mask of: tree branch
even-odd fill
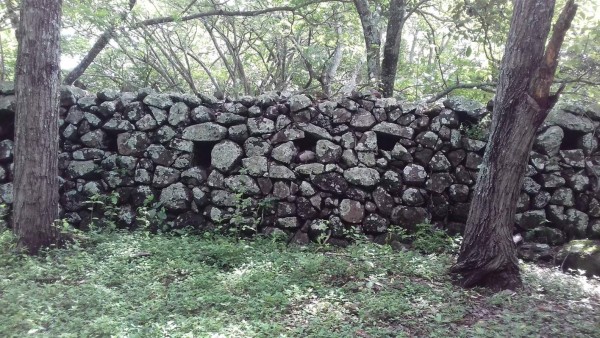
[[[114,33],[116,29],[116,26],[111,26],[101,34],[101,35],[97,40],[92,47],[78,65],[64,78],[63,83],[65,85],[70,85],[74,83],[78,79],[79,79],[99,54],[108,44]],[[121,21],[124,21],[130,12],[136,4],[136,0],[130,0],[129,5],[129,10],[125,13],[121,15]]]
[[[198,13],[181,17],[171,16],[160,17],[141,21],[133,25],[131,29],[136,29],[141,27],[174,22],[183,22],[210,16],[226,16],[230,17],[234,16],[241,17],[248,17],[257,16],[274,12],[294,12],[302,8],[315,4],[329,2],[349,2],[344,0],[312,0],[295,6],[283,6],[267,8],[258,10],[244,11],[233,11],[221,10],[221,9]]]
[[[469,89],[476,88],[481,89],[487,87],[492,87],[496,86],[496,83],[492,82],[484,82],[480,83],[475,83],[457,84],[453,86],[447,88],[443,91],[437,94],[432,98],[425,102],[430,103],[434,102],[447,95],[451,92],[458,89]]]
[[[577,6],[573,0],[568,0],[553,28],[552,34],[546,47],[545,54],[542,63],[538,68],[531,83],[530,92],[532,97],[542,108],[549,109],[558,99],[557,95],[550,95],[550,88],[554,80],[555,73],[558,65],[558,56],[567,31],[570,27],[572,21],[577,11]]]

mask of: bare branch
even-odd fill
[[[430,99],[425,102],[430,103],[431,103],[436,101],[452,92],[453,91],[459,89],[471,89],[475,88],[479,89],[483,89],[487,87],[495,87],[497,83],[491,82],[484,82],[480,83],[473,83],[457,84],[453,86],[451,86],[447,88]]]

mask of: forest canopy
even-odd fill
[[[69,84],[76,83],[94,91],[104,88],[117,88],[127,91],[148,86],[161,91],[183,91],[233,97],[252,95],[271,90],[301,92],[319,96],[333,96],[367,88],[377,88],[380,79],[373,78],[371,70],[380,64],[379,77],[390,71],[385,62],[397,65],[392,82],[394,96],[408,100],[433,99],[448,93],[464,95],[484,101],[492,97],[510,21],[512,2],[508,0],[266,0],[251,1],[245,0],[65,0],[63,6],[61,59],[62,77]],[[600,6],[595,0],[580,0],[579,10],[563,46],[561,62],[556,79],[557,84],[567,83],[562,98],[574,101],[598,101],[600,94],[600,46],[596,43],[600,38]],[[19,0],[7,0],[0,3],[0,80],[13,80],[17,49],[16,34]],[[390,32],[398,39],[397,63],[393,59],[394,46]],[[556,6],[561,8],[565,1],[560,0]],[[85,60],[90,65],[81,68]]]

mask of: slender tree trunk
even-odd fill
[[[564,36],[575,14],[577,7],[572,0],[568,1],[555,26],[554,31],[545,50],[544,46],[549,32],[554,9],[555,0],[515,0],[513,17],[500,72],[500,77],[495,100],[491,134],[473,196],[461,251],[457,262],[450,271],[462,275],[463,287],[484,286],[494,289],[515,289],[521,285],[518,262],[512,236],[516,206],[528,158],[537,129],[543,122],[557,99],[560,91],[551,97],[550,91],[557,65],[557,59]]]
[[[328,65],[324,66],[321,83],[323,92],[325,95],[325,97],[331,97],[332,93],[332,83],[335,78],[337,74],[337,71],[341,63],[343,55],[342,30],[341,24],[336,27],[337,42],[335,49],[331,58]]]
[[[382,94],[386,97],[392,97],[393,95],[400,50],[401,38],[403,27],[405,22],[406,8],[405,0],[391,0],[390,5],[388,24],[387,26],[386,41],[384,47],[381,75],[382,81]]]
[[[58,133],[60,41],[61,13],[62,0],[23,0],[21,4],[21,15],[19,25],[19,42],[16,72],[16,109],[14,197],[13,211],[14,229],[21,246],[28,249],[29,253],[36,254],[40,248],[56,243],[59,236],[53,225],[58,215],[58,167],[59,137]]]
[[[97,40],[78,65],[72,70],[67,75],[63,80],[63,84],[67,85],[71,85],[82,76],[87,69],[93,62],[95,59],[102,51],[107,46],[116,30],[116,26],[111,26],[103,32]],[[135,6],[136,0],[131,0],[129,3],[129,11],[121,15],[121,21],[125,20],[128,14],[133,8]]]
[[[370,10],[368,0],[353,0],[363,28],[363,34],[365,42],[367,58],[367,67],[369,82],[377,88],[380,86],[381,76],[380,52],[381,46],[381,34],[378,26],[377,11],[375,13]]]

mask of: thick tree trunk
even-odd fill
[[[381,75],[382,81],[382,94],[386,97],[392,97],[393,95],[400,50],[402,30],[405,22],[406,8],[405,0],[390,0],[390,6],[388,23],[387,27],[386,40],[384,47]]]
[[[363,28],[363,34],[365,42],[367,58],[367,69],[369,81],[374,87],[379,88],[381,79],[380,48],[381,50],[381,37],[378,25],[377,14],[379,13],[374,13],[370,10],[368,0],[353,0]]]
[[[557,58],[562,42],[576,11],[576,5],[569,0],[557,22],[551,39],[545,51],[544,47],[550,28],[555,0],[515,0],[513,17],[501,69],[495,100],[491,134],[473,196],[461,251],[457,262],[450,271],[463,275],[462,283],[463,287],[484,286],[494,289],[517,289],[521,284],[516,248],[512,240],[515,212],[524,173],[537,128],[542,124],[557,98],[549,95],[557,63]]]
[[[32,254],[36,254],[40,248],[56,243],[58,236],[53,224],[58,215],[58,154],[59,150],[58,135],[60,36],[62,0],[23,0],[21,4],[21,14],[19,26],[19,37],[18,58],[16,70],[16,111],[15,152],[14,163],[15,167],[13,217],[14,227],[20,246],[26,248]]]

